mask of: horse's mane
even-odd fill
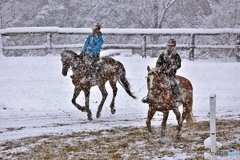
[[[155,76],[160,77],[164,75],[160,74],[157,68],[148,68],[148,77],[150,73],[153,73]]]
[[[77,55],[77,53],[71,50],[66,50],[66,52],[74,55]]]
[[[70,58],[74,58],[75,59],[79,58],[79,55],[75,52],[71,50],[64,50],[61,55],[62,56]]]
[[[158,74],[158,72],[157,68],[151,68],[148,72],[148,73],[151,72],[157,74]]]
[[[153,80],[155,85],[154,84],[154,88],[162,89],[166,89],[167,88],[168,90],[168,87],[163,86],[166,84],[166,81],[163,74],[159,73],[158,68],[148,68],[148,78],[151,74],[154,78]]]

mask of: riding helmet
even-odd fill
[[[176,46],[176,40],[171,38],[171,39],[168,40],[167,45],[171,45]]]
[[[95,26],[91,28],[93,29],[97,28],[99,31],[101,28],[101,26],[98,22],[96,25],[93,25]]]

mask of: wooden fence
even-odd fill
[[[194,49],[232,49],[239,48],[239,44],[225,45],[207,45],[195,44],[196,35],[197,36],[222,35],[225,34],[240,35],[240,29],[232,29],[228,28],[216,29],[186,29],[182,28],[174,29],[109,29],[102,29],[103,36],[105,35],[140,36],[142,37],[142,44],[104,44],[103,49],[142,49],[142,57],[146,57],[146,50],[159,49],[165,49],[167,44],[147,44],[146,37],[155,35],[166,36],[176,36],[183,35],[189,37],[189,44],[177,44],[177,47],[181,49],[185,49],[189,50],[189,60],[194,60]],[[67,35],[87,35],[91,33],[91,28],[70,28],[48,27],[22,27],[20,28],[14,28],[0,29],[0,54],[3,54],[3,51],[12,50],[18,50],[27,49],[31,50],[44,49],[52,50],[50,49],[73,48],[78,48],[83,47],[83,44],[69,44],[57,45],[52,43],[52,34]],[[46,41],[47,41],[44,45],[24,46],[4,46],[2,42],[3,36],[14,36],[20,34],[31,35],[38,34],[47,36]]]

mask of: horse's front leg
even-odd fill
[[[100,84],[98,85],[100,90],[102,94],[102,99],[98,107],[98,109],[96,117],[99,118],[101,115],[102,108],[106,99],[108,95],[107,91],[105,87],[105,82],[104,84]]]
[[[88,114],[86,115],[88,116],[88,120],[92,120],[92,115],[91,111],[89,107],[90,91],[90,89],[86,89],[88,90],[84,90],[85,98],[85,106]]]
[[[180,115],[179,108],[178,107],[174,107],[173,111],[176,116],[176,118],[178,122],[177,131],[178,129],[177,137],[181,136],[182,128],[182,122],[183,124],[182,120],[181,113]]]
[[[113,92],[113,96],[110,106],[112,115],[113,113],[114,115],[116,111],[115,106],[115,100],[117,93],[118,89],[116,83],[116,81],[110,81],[110,84],[112,88]]]
[[[76,99],[79,95],[81,91],[81,90],[76,87],[75,87],[73,96],[72,101],[72,102],[75,107],[83,112],[86,112],[86,108],[82,106],[80,106],[77,102],[76,104]]]
[[[156,110],[151,107],[150,106],[149,104],[148,116],[147,117],[146,124],[149,132],[152,133],[153,133],[151,125],[151,121],[156,111],[154,111]]]
[[[162,127],[161,131],[161,135],[163,138],[166,134],[165,132],[166,130],[166,123],[168,118],[169,112],[170,111],[164,111],[163,113],[163,117],[161,127]]]

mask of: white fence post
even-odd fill
[[[143,36],[142,49],[142,58],[144,58],[145,57],[146,59],[146,35]]]
[[[191,36],[190,48],[189,55],[189,59],[190,61],[194,61],[194,57],[195,43],[195,34],[191,34],[190,38]]]
[[[49,33],[47,35],[47,47],[45,55],[51,53],[52,49],[52,35],[53,34]]]
[[[240,62],[240,34],[238,34],[237,37],[236,45],[235,52],[236,52],[235,55],[238,62]]]
[[[0,57],[3,57],[3,47],[2,34],[0,34]]]
[[[216,150],[216,95],[214,94],[212,95],[210,95],[210,131],[211,147],[211,154],[212,152],[211,157],[212,155],[211,160],[216,160],[216,154],[215,156]]]

